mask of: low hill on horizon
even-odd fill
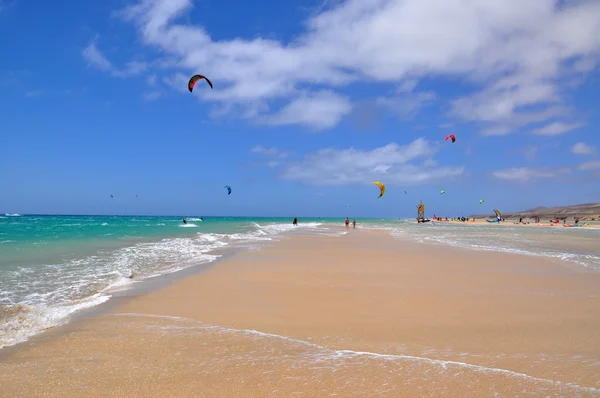
[[[526,218],[539,217],[543,221],[557,218],[561,220],[578,218],[583,221],[600,221],[600,203],[589,203],[585,204],[581,204],[568,206],[544,207],[538,207],[529,210],[512,212],[503,212],[502,214],[504,218],[510,218],[512,219],[521,217]],[[477,214],[470,217],[483,218],[487,217],[492,218],[494,214]]]

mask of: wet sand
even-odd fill
[[[0,397],[35,396],[193,396],[206,397],[441,396],[600,396],[600,276],[571,265],[541,258],[467,250],[400,241],[383,234],[352,230],[343,237],[291,237],[259,252],[240,253],[210,269],[162,289],[127,300],[99,315],[18,347],[0,359]]]

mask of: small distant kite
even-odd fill
[[[109,196],[112,198],[114,198],[112,194]]]
[[[447,136],[446,135],[445,141],[449,141],[447,140],[451,139],[453,144],[454,142],[455,144],[456,139],[455,135],[451,134]]]
[[[441,194],[445,194],[445,190],[441,190],[440,193]]]
[[[480,200],[479,201],[480,204],[484,203],[484,200],[482,199]]]
[[[405,194],[407,194],[407,191],[404,191]]]
[[[139,198],[137,194],[136,195],[136,199],[138,199]]]
[[[380,194],[378,198],[378,199],[384,196],[386,189],[383,183],[379,182],[373,182],[371,183],[377,185],[380,189]]]
[[[188,83],[188,90],[191,92],[193,92],[194,87],[197,81],[203,79],[205,79],[211,88],[212,89],[213,89],[213,85],[211,81],[206,77],[198,74],[191,77]]]
[[[227,185],[223,188],[226,188],[228,191],[228,195],[230,195],[232,191],[231,187]]]
[[[347,206],[350,208],[353,206],[349,205]]]

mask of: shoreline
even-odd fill
[[[0,360],[6,352],[34,341],[58,329],[67,327],[74,322],[99,314],[105,313],[107,308],[111,308],[115,302],[119,302],[129,297],[133,297],[157,290],[189,276],[199,273],[236,254],[256,250],[260,250],[288,237],[297,235],[327,233],[331,232],[331,227],[326,223],[327,228],[320,231],[307,231],[303,228],[270,234],[265,238],[260,235],[258,240],[242,240],[226,246],[217,246],[202,253],[202,255],[215,256],[214,258],[193,264],[189,264],[174,271],[169,271],[139,279],[134,276],[128,279],[127,283],[110,286],[95,293],[107,296],[105,300],[76,310],[59,320],[58,323],[27,335],[25,340],[3,346],[0,346]],[[135,243],[157,243],[169,239],[178,239],[178,236],[153,236],[145,240],[139,239]],[[188,238],[202,240],[203,235],[211,235],[213,232],[206,232],[198,236]],[[260,227],[282,226],[288,224],[276,223]],[[312,220],[304,225],[309,228],[314,228]],[[82,301],[90,299],[92,297],[85,297]],[[341,228],[336,233],[343,232]],[[124,245],[123,249],[130,245]],[[263,217],[268,220],[272,218]]]
[[[422,361],[446,361],[449,367],[457,366],[472,376],[487,379],[476,367],[496,368],[527,375],[522,369],[538,372],[532,378],[545,379],[553,372],[540,370],[559,365],[565,382],[576,373],[588,380],[578,392],[597,396],[598,390],[587,390],[591,379],[581,372],[576,360],[566,365],[549,358],[552,366],[526,364],[526,358],[495,357],[494,349],[505,349],[507,355],[515,344],[523,346],[514,352],[527,350],[522,343],[504,339],[490,347],[484,342],[490,339],[460,324],[481,325],[479,316],[504,330],[503,324],[489,314],[481,301],[499,309],[496,316],[507,321],[515,317],[509,309],[517,310],[528,303],[543,313],[547,305],[555,306],[555,317],[569,317],[569,302],[598,306],[598,297],[586,297],[600,285],[600,276],[592,272],[574,272],[568,266],[542,259],[502,253],[481,254],[467,248],[422,244],[395,239],[386,233],[357,230],[340,237],[287,236],[257,251],[243,251],[215,261],[205,269],[144,293],[113,303],[103,314],[97,313],[55,330],[7,355],[0,350],[0,366],[5,372],[15,370],[9,365],[37,366],[24,360],[34,354],[49,366],[60,368],[76,359],[83,368],[87,364],[60,351],[67,341],[90,355],[117,355],[112,348],[118,341],[119,355],[138,357],[141,348],[135,341],[141,337],[153,343],[153,330],[162,330],[160,340],[145,347],[144,356],[163,359],[179,369],[178,360],[171,354],[183,355],[188,367],[192,359],[184,354],[190,350],[198,355],[206,350],[214,361],[226,354],[212,352],[222,346],[241,352],[273,349],[296,352],[306,349],[309,341],[320,355],[346,358],[340,372],[377,380],[383,377],[380,360],[367,354],[390,356],[392,362],[417,361],[422,371],[442,365]],[[552,345],[569,349],[558,332],[539,330],[528,343],[553,350]],[[145,391],[138,383],[99,387],[97,383],[84,377],[98,395],[112,391]],[[180,377],[173,373],[160,388],[163,394],[186,395],[170,382]],[[452,311],[430,307],[429,301],[443,307],[469,308],[479,315],[451,315]],[[506,374],[495,372],[482,388],[504,386]],[[222,385],[214,391],[240,396],[240,391]],[[426,326],[434,320],[447,328],[460,328],[452,332]],[[24,376],[33,384],[40,382],[45,376],[28,373]],[[241,358],[238,362],[248,377],[257,377]],[[311,376],[317,369],[287,370],[284,374],[306,373]],[[414,397],[419,386],[412,384],[402,391]],[[203,332],[195,337],[177,336],[185,330]],[[587,326],[577,332],[594,343]],[[512,374],[529,388],[538,383]],[[368,370],[355,360],[372,362],[376,370]],[[447,387],[460,392],[460,385],[449,379]],[[525,323],[546,323],[544,317],[537,316]],[[253,333],[267,333],[258,342],[249,336]],[[335,383],[323,387],[328,391],[341,391]],[[224,328],[222,333],[208,332],[211,327]],[[283,392],[287,388],[279,377],[277,385]],[[413,293],[423,298],[423,302],[413,302]],[[272,386],[256,390],[265,393],[274,390]],[[437,313],[435,318],[426,317],[428,310]],[[408,309],[399,296],[412,302]],[[521,339],[531,334],[526,325]],[[220,345],[203,345],[212,341],[221,341]],[[263,364],[272,375],[279,372]],[[574,282],[580,285],[578,290],[571,290]],[[73,384],[61,378],[64,387]],[[517,328],[523,320],[510,325]],[[185,377],[186,383],[198,384]],[[358,326],[366,321],[367,329]],[[586,315],[575,308],[577,314]]]
[[[35,345],[52,338],[70,332],[80,324],[96,317],[105,315],[119,306],[134,298],[157,291],[192,276],[200,274],[206,270],[217,265],[221,261],[225,261],[232,256],[244,251],[244,248],[218,248],[208,254],[218,255],[219,257],[209,262],[188,266],[177,271],[163,274],[137,281],[127,285],[115,287],[105,292],[109,297],[106,301],[77,311],[71,314],[61,323],[31,336],[26,340],[0,348],[0,361],[27,346]],[[218,253],[225,250],[227,253]]]
[[[0,361],[8,354],[30,344],[36,344],[39,340],[44,340],[46,335],[51,335],[55,333],[62,333],[74,324],[108,313],[114,307],[138,296],[150,293],[171,285],[188,277],[199,274],[223,261],[233,256],[248,251],[259,250],[276,242],[280,239],[285,239],[284,235],[274,236],[272,241],[262,241],[256,246],[234,246],[218,247],[203,253],[217,257],[212,260],[186,266],[175,271],[167,272],[142,279],[131,278],[131,282],[124,285],[119,285],[107,288],[97,293],[107,294],[107,300],[81,309],[76,310],[65,317],[57,324],[30,335],[25,340],[12,344],[0,347]]]
[[[0,329],[0,337],[7,339],[0,342],[0,354],[10,348],[25,343],[58,327],[64,326],[79,318],[110,304],[115,299],[125,295],[130,295],[154,289],[155,285],[169,284],[171,276],[176,279],[181,275],[188,275],[188,270],[195,268],[203,269],[220,260],[220,256],[242,251],[258,249],[269,245],[289,234],[285,230],[277,231],[286,224],[274,223],[262,225],[251,222],[257,227],[253,230],[241,232],[227,233],[209,231],[203,232],[198,231],[194,235],[182,237],[200,245],[209,245],[207,249],[199,252],[197,258],[189,258],[172,264],[156,262],[151,265],[159,268],[159,272],[142,275],[132,271],[128,277],[120,271],[112,270],[121,274],[120,280],[114,281],[102,289],[93,291],[89,295],[68,303],[61,303],[53,307],[34,306],[18,302],[8,306],[8,311],[3,312],[0,305],[0,321],[4,321],[4,329]],[[81,258],[91,258],[98,255],[104,258],[127,248],[138,248],[138,245],[159,245],[164,242],[173,242],[183,238],[177,235],[167,235],[157,236],[151,235],[146,237],[133,238],[129,243],[122,243],[118,246],[111,247],[112,252],[102,253],[103,247],[98,247],[96,252],[90,252]],[[304,225],[310,229],[314,228],[313,222]],[[296,233],[303,233],[305,228],[300,228]],[[226,243],[222,244],[223,239]]]
[[[57,325],[48,328],[29,336],[26,340],[0,348],[0,359],[6,351],[27,343],[58,328],[64,327],[81,318],[85,318],[93,314],[105,312],[104,308],[110,308],[124,297],[131,297],[156,290],[211,267],[239,253],[271,246],[281,240],[296,236],[322,236],[342,234],[353,232],[352,228],[344,228],[342,224],[325,223],[322,231],[305,231],[301,229],[288,231],[277,235],[269,236],[273,240],[255,242],[250,246],[246,244],[235,246],[217,247],[204,253],[211,256],[218,256],[214,260],[185,267],[173,272],[168,272],[148,278],[137,280],[124,286],[116,286],[101,292],[109,297],[105,301],[76,311],[69,315]],[[556,256],[514,249],[506,250],[500,247],[475,247],[456,245],[443,241],[429,241],[415,240],[422,245],[429,245],[433,248],[448,248],[479,252],[506,253],[549,259],[551,261],[567,264],[577,272],[587,272],[595,267],[589,267],[576,260],[562,258],[560,254]],[[387,227],[381,228],[372,228],[369,223],[359,224],[358,231],[385,231],[385,235],[391,235],[395,239],[408,243],[416,243],[413,239],[393,234],[392,230]],[[471,225],[476,224],[471,222],[455,222],[442,223],[448,225]],[[510,227],[514,224],[507,224],[503,227]],[[478,225],[487,225],[479,223]]]

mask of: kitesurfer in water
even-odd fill
[[[293,225],[296,226],[297,226],[298,220],[297,222],[297,217],[295,217],[293,221]]]
[[[185,224],[187,224],[187,221],[185,217],[183,220],[184,225]]]

